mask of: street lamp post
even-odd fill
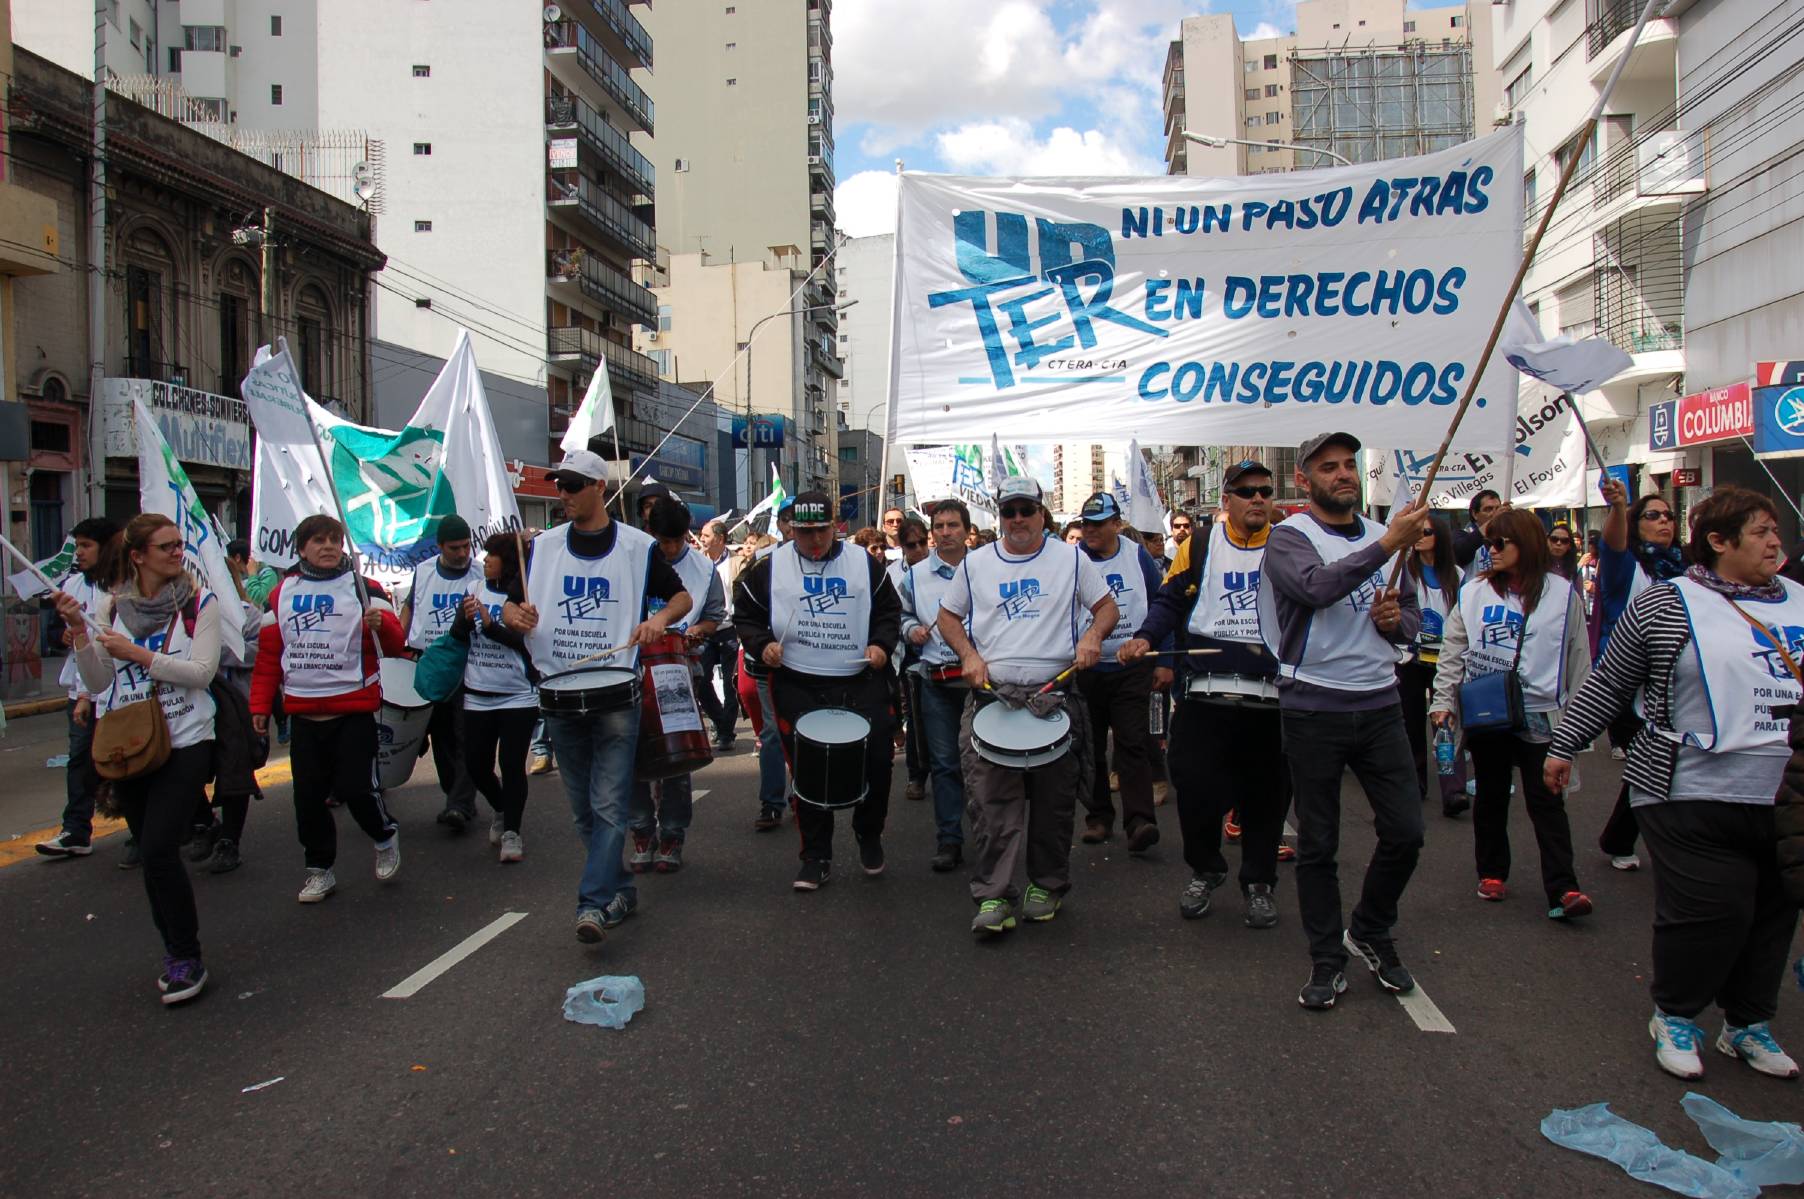
[[[1309,152],[1329,158],[1341,165],[1352,165],[1351,160],[1333,151],[1291,143],[1254,140],[1232,137],[1207,135],[1185,130],[1180,135],[1186,140],[1214,148],[1223,148],[1230,144]]]
[[[841,305],[827,304],[809,305],[768,314],[754,323],[744,344],[747,370],[746,402],[747,430],[747,478],[745,490],[745,502],[748,508],[751,504],[752,471],[754,446],[752,392],[753,349],[758,329],[766,322],[776,318],[833,309],[839,314],[859,302],[855,298]]]

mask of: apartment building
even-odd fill
[[[788,488],[838,486],[836,390],[844,371],[838,353],[838,271],[835,252],[831,0],[755,0],[749,3],[699,2],[648,7],[643,18],[659,49],[659,125],[651,150],[662,183],[655,197],[660,268],[649,278],[668,327],[641,341],[643,349],[666,349],[666,334],[682,339],[674,358],[684,381],[711,380],[726,373],[754,325],[793,309],[799,313],[765,323],[753,356],[789,365],[788,381],[767,383],[762,363],[752,392],[758,415],[788,423],[798,438],[779,458]],[[750,280],[762,298],[732,315],[735,337],[718,341],[720,355],[702,349],[691,335],[719,294],[734,294]],[[767,471],[748,473],[756,496],[769,484]],[[791,282],[780,294],[765,291],[778,274]]]

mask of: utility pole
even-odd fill
[[[277,293],[274,219],[272,207],[266,206],[263,210],[261,256],[261,303],[263,322],[263,342],[273,347],[276,334],[275,310]],[[317,381],[312,381],[314,386],[318,387]]]
[[[92,94],[92,141],[89,176],[88,307],[89,394],[88,399],[88,472],[89,514],[96,517],[104,512],[105,452],[103,425],[106,332],[107,270],[106,237],[106,123],[107,109],[105,56],[107,17],[107,0],[95,0],[94,76]]]

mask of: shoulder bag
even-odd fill
[[[108,711],[96,723],[91,748],[91,757],[94,768],[101,778],[113,781],[129,780],[153,773],[168,761],[172,751],[170,732],[160,699],[161,688],[153,682],[149,697]],[[180,615],[179,611],[171,620],[165,635],[166,646]],[[117,692],[118,678],[116,665],[112,692]]]
[[[1509,670],[1481,675],[1463,681],[1459,686],[1460,723],[1466,731],[1496,731],[1513,732],[1522,728],[1526,716],[1523,692],[1518,669],[1528,633],[1528,614],[1525,615],[1516,653]]]

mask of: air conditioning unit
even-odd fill
[[[810,113],[808,117],[808,124],[813,125],[818,125],[822,123],[822,115],[818,113]]]
[[[242,54],[242,47],[234,45],[229,47],[229,57],[234,58],[239,58]]]
[[[677,172],[687,172],[690,168],[690,160],[683,158],[678,158],[674,160],[673,169]]]
[[[658,331],[652,330],[647,333],[645,339],[647,343],[654,344],[659,341],[660,335]]]
[[[821,165],[823,160],[821,155],[808,155],[808,165],[812,167]]]

